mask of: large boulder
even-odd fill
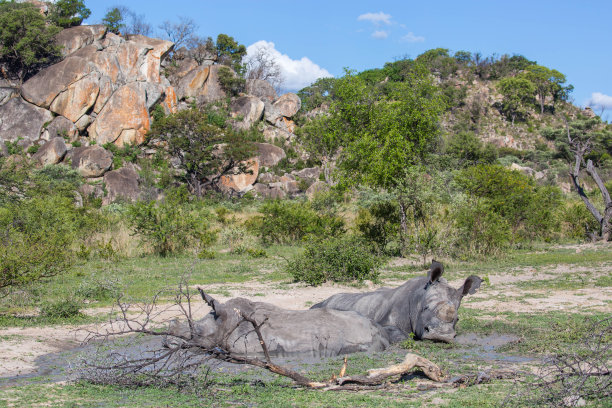
[[[246,93],[257,97],[263,101],[271,103],[278,98],[275,90],[273,86],[268,82],[264,80],[258,79],[251,79],[246,81]]]
[[[314,167],[310,168],[305,168],[301,170],[297,171],[293,171],[292,174],[300,178],[301,179],[318,180],[321,173],[321,168],[317,167]]]
[[[286,154],[284,150],[277,146],[271,144],[265,143],[255,143],[257,149],[259,162],[261,166],[268,167],[272,167],[278,164],[282,159],[286,158]]]
[[[254,185],[254,190],[259,197],[267,199],[284,199],[287,195],[285,191],[279,186],[273,186],[271,187],[267,184],[258,183]]]
[[[65,29],[56,35],[55,40],[56,44],[62,47],[61,51],[63,56],[69,55],[84,47],[93,43],[103,38],[107,31],[106,25],[82,25]]]
[[[238,193],[242,193],[249,189],[257,180],[260,165],[258,158],[248,159],[244,164],[246,167],[246,171],[242,171],[237,167],[232,170],[230,174],[222,176],[219,181],[219,188],[224,192],[229,194]]]
[[[32,157],[33,160],[37,162],[42,166],[56,164],[62,161],[65,156],[67,152],[67,148],[63,138],[61,137],[54,137],[49,141],[42,146]]]
[[[174,43],[156,38],[152,38],[141,35],[128,35],[128,43],[134,43],[143,49],[147,50],[139,68],[140,74],[138,80],[147,82],[160,83],[161,79],[160,72],[161,61],[165,59],[172,50],[174,46]]]
[[[292,134],[287,131],[274,126],[267,126],[263,132],[264,139],[269,142],[274,142],[279,140],[283,142],[292,139]]]
[[[101,177],[111,168],[113,155],[112,153],[97,145],[86,147],[81,147],[73,149],[71,157],[72,161],[72,167],[78,171],[83,177],[90,178]]]
[[[131,83],[118,89],[106,104],[98,116],[96,120],[88,129],[90,137],[99,144],[103,144],[111,142],[121,146],[125,144],[140,144],[144,142],[146,133],[150,128],[150,119],[147,107],[146,91],[139,83]]]
[[[253,124],[261,119],[264,111],[264,103],[258,98],[254,96],[246,95],[234,99],[230,105],[230,114],[232,118],[242,118],[242,120],[238,122],[236,126],[240,129],[249,129]]]
[[[0,105],[0,140],[14,142],[18,141],[21,146],[25,147],[29,146],[40,138],[41,131],[44,125],[53,119],[51,112],[31,104],[18,97],[10,99],[5,105]]]
[[[9,156],[8,148],[2,140],[0,140],[0,157],[5,157]]]
[[[103,199],[102,205],[107,205],[116,201],[121,200],[133,202],[137,201],[140,197],[141,192],[139,186],[139,176],[132,166],[127,166],[116,170],[110,171],[104,174],[104,184],[106,188],[107,194]]]
[[[292,93],[286,93],[277,99],[272,105],[279,111],[282,116],[289,118],[293,116],[298,112],[301,107],[301,100],[296,94]]]

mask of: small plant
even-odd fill
[[[82,146],[82,143],[81,142],[77,140],[77,141],[72,142],[71,144],[73,148],[77,148]]]
[[[382,258],[373,254],[371,248],[361,238],[348,236],[337,238],[330,238],[313,241],[307,244],[304,252],[288,262],[287,271],[297,281],[302,281],[312,285],[319,285],[329,280],[338,282],[371,280],[376,281],[379,275],[379,268],[382,264]]]
[[[198,258],[201,259],[211,260],[216,258],[216,254],[214,251],[207,249],[202,249],[198,254]]]
[[[40,148],[40,146],[38,145],[32,145],[28,147],[27,152],[28,154],[32,155],[36,153]]]
[[[120,291],[120,287],[118,279],[111,277],[109,278],[99,279],[95,278],[88,282],[82,282],[75,292],[76,295],[82,298],[92,300],[101,301],[113,299],[117,297]]]
[[[246,251],[249,256],[253,258],[267,258],[268,256],[267,252],[264,249],[260,248],[248,248]]]
[[[82,314],[80,310],[81,304],[73,299],[60,300],[60,301],[43,304],[40,309],[40,315],[45,317],[54,318],[70,318],[79,316]]]

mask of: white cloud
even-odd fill
[[[381,30],[376,30],[378,31],[374,31],[371,36],[374,38],[379,39],[386,39],[388,36],[389,35],[387,31]]]
[[[384,24],[389,25],[391,24],[391,15],[385,13],[381,11],[377,13],[366,13],[358,16],[357,21],[368,21],[376,25]]]
[[[425,41],[425,37],[416,35],[412,32],[407,33],[409,34],[404,35],[401,39],[402,41],[412,43],[423,42]]]
[[[591,96],[587,105],[598,108],[605,109],[612,109],[612,96],[606,95],[599,92],[594,92]]]
[[[282,88],[293,91],[301,89],[309,85],[318,79],[324,77],[333,77],[326,69],[321,67],[306,57],[296,60],[292,59],[287,55],[282,53],[275,49],[275,43],[262,40],[247,46],[247,58],[258,53],[260,49],[264,49],[280,67],[283,80]]]

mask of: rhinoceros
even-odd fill
[[[427,276],[414,278],[394,289],[382,288],[373,292],[352,294],[344,293],[334,295],[322,302],[314,305],[311,309],[355,311],[381,325],[388,331],[389,338],[392,343],[406,339],[413,333],[415,338],[447,342],[452,342],[456,335],[455,326],[458,320],[457,311],[464,296],[475,293],[480,286],[482,281],[480,277],[472,275],[467,278],[461,288],[455,289],[448,285],[445,279],[441,279],[444,269],[442,264],[433,260]]]
[[[268,303],[251,301],[244,298],[234,298],[222,304],[201,291],[203,298],[214,310],[193,325],[193,336],[187,323],[175,321],[169,327],[170,334],[184,339],[191,337],[190,343],[208,349],[221,348],[232,353],[258,357],[263,355],[263,350],[252,324],[244,320],[243,315],[252,319],[258,324],[263,323],[260,330],[271,356],[290,356],[329,357],[364,351],[383,351],[389,344],[389,338],[384,328],[356,312],[327,309],[299,310],[287,310]]]

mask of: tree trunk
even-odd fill
[[[408,231],[406,211],[406,206],[401,196],[399,200],[400,218],[400,231],[401,251],[401,255],[404,256],[406,252],[407,248],[407,243],[406,245]]]

